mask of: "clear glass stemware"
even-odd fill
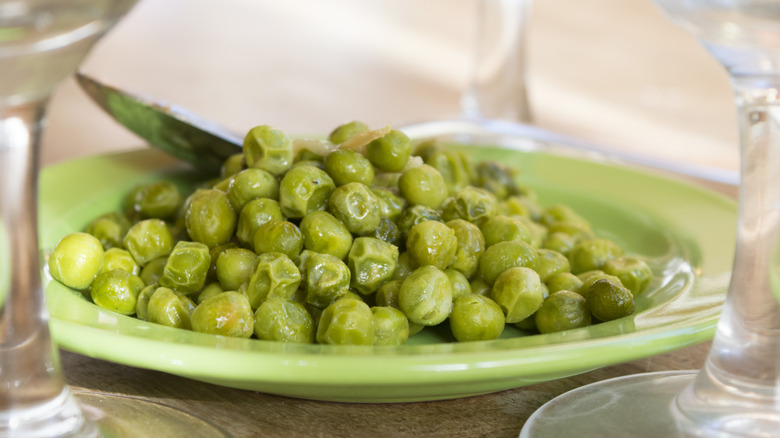
[[[531,416],[521,432],[521,437],[565,436],[560,432],[577,430],[577,436],[667,436],[718,437],[737,436],[776,437],[780,435],[780,0],[656,0],[657,4],[676,22],[696,36],[730,74],[740,119],[741,143],[741,182],[739,196],[738,239],[729,291],[710,352],[703,368],[697,372],[691,371],[639,374],[595,383],[567,393],[549,402]]]

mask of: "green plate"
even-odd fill
[[[650,289],[636,299],[636,313],[628,318],[556,334],[528,335],[509,327],[499,341],[454,344],[445,330],[429,329],[400,347],[345,347],[318,345],[294,345],[256,340],[227,338],[159,326],[100,309],[75,292],[44,276],[44,280],[54,338],[61,347],[85,355],[137,367],[152,369],[224,386],[311,399],[356,402],[397,402],[453,398],[492,392],[564,377],[600,367],[670,351],[706,340],[712,336],[725,297],[735,245],[736,205],[732,200],[690,184],[623,167],[539,152],[511,150],[494,147],[474,147],[466,149],[476,160],[498,159],[520,170],[522,182],[534,188],[543,204],[565,202],[593,222],[596,233],[614,239],[629,251],[648,258],[657,274]],[[137,183],[165,178],[185,184],[199,179],[194,172],[158,151],[146,149],[121,154],[91,157],[54,166],[43,170],[40,186],[40,238],[44,252],[54,247],[59,239],[71,232],[82,230],[91,219],[107,211],[119,209],[122,197]]]

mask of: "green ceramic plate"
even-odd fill
[[[636,299],[636,313],[629,318],[562,333],[530,336],[508,328],[500,341],[453,344],[446,331],[433,329],[416,336],[402,347],[342,347],[311,345],[291,345],[255,340],[231,339],[159,326],[102,310],[46,276],[44,280],[54,337],[61,347],[86,355],[137,367],[153,369],[219,385],[312,399],[357,402],[394,402],[453,398],[497,391],[568,376],[600,367],[670,351],[711,338],[727,289],[735,241],[736,207],[734,201],[692,185],[622,167],[536,152],[526,152],[489,147],[468,148],[475,159],[498,159],[520,169],[522,181],[536,189],[542,204],[565,202],[591,220],[598,233],[649,259],[657,275],[650,289]],[[66,234],[80,230],[95,216],[120,207],[122,197],[137,183],[163,178],[187,184],[198,179],[196,174],[154,149],[126,153],[82,159],[44,169],[41,179],[40,232],[42,249],[49,250]]]

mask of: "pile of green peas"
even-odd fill
[[[587,220],[562,203],[541,207],[533,191],[518,184],[515,169],[494,161],[473,163],[463,151],[433,141],[413,142],[402,132],[389,127],[373,130],[357,120],[337,127],[326,140],[292,141],[285,133],[265,125],[252,128],[245,137],[242,153],[226,159],[218,178],[210,179],[184,195],[173,182],[160,181],[135,187],[126,197],[124,209],[96,217],[84,230],[61,239],[47,262],[52,278],[82,293],[99,307],[154,323],[212,334],[286,342],[367,345],[400,345],[425,328],[447,324],[457,342],[498,339],[508,323],[530,332],[551,333],[624,317],[634,312],[634,296],[647,288],[654,274],[643,259],[627,255],[614,241],[596,236]]]

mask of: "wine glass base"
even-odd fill
[[[544,405],[529,417],[520,434],[520,438],[535,438],[575,436],[579,438],[598,437],[631,437],[635,438],[650,437],[670,437],[681,436],[673,414],[673,403],[677,395],[694,380],[698,371],[671,371],[639,374],[610,379],[587,385],[558,396]]]

